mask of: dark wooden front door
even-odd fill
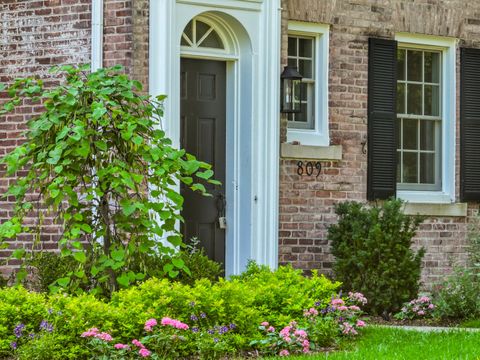
[[[222,182],[222,186],[214,186],[206,183],[207,191],[214,196],[208,198],[183,187],[184,207],[182,214],[185,221],[182,230],[186,243],[193,237],[197,238],[205,249],[208,257],[223,264],[225,260],[225,230],[220,228],[218,218],[224,216],[226,147],[226,63],[219,61],[188,59],[181,59],[181,146],[200,160],[213,165],[214,178]]]

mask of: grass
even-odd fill
[[[474,328],[480,328],[480,319],[470,319],[472,320],[467,320],[461,323],[460,325],[461,327]]]
[[[447,332],[429,332],[429,333],[397,329],[374,327],[365,328],[364,334],[356,341],[352,343],[343,345],[344,350],[333,352],[329,354],[320,354],[308,356],[291,357],[291,359],[300,360],[377,360],[408,360],[412,359],[431,360],[480,360],[480,333],[467,332],[459,330],[455,330]]]

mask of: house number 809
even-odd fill
[[[320,161],[314,162],[309,161],[305,163],[302,161],[298,161],[297,164],[297,174],[300,176],[305,175],[309,176],[313,175],[313,174],[316,169],[316,176],[317,178],[320,174],[321,170],[322,167]]]

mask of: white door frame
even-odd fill
[[[181,55],[180,38],[186,23],[200,14],[210,15],[224,25],[225,33],[231,36],[231,47],[237,47],[233,52],[220,56],[210,53],[188,54],[184,56],[212,59],[227,60],[227,204],[226,275],[241,273],[249,259],[277,268],[278,260],[279,135],[279,88],[280,66],[280,0],[150,0],[150,21],[149,90],[151,95],[168,94],[165,104],[163,127],[175,146],[179,146],[180,136],[180,59]]]

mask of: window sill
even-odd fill
[[[342,160],[342,145],[321,146],[299,145],[295,145],[288,143],[281,143],[281,154],[282,158],[293,159],[320,160]]]
[[[448,204],[434,203],[406,203],[404,206],[404,213],[408,215],[415,215],[436,216],[447,217],[445,216],[456,217],[467,217],[467,203],[452,203]]]

